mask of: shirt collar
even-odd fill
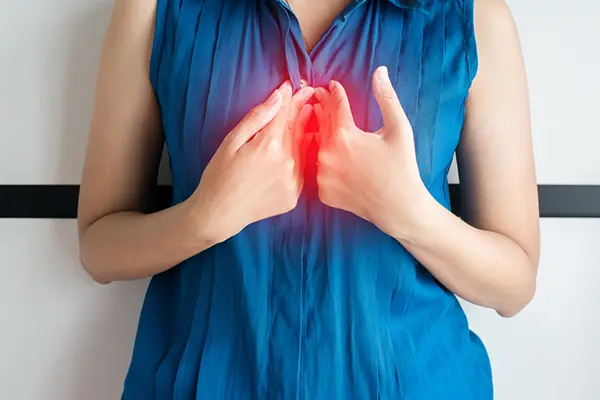
[[[413,9],[426,11],[427,9],[426,2],[429,0],[387,0],[392,4],[400,8]],[[284,4],[286,0],[272,0],[278,2]],[[369,0],[358,0],[358,2],[363,3]]]

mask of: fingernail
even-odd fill
[[[389,76],[387,67],[383,66],[377,69],[377,77],[378,81],[383,82],[388,82],[389,80]]]
[[[279,89],[276,89],[269,97],[266,102],[265,104],[270,107],[276,105],[279,101],[281,97],[281,93],[280,93]]]
[[[292,86],[290,81],[288,80],[281,85],[280,89],[283,90],[292,90]]]
[[[313,97],[315,93],[315,89],[311,87],[306,87],[305,90],[306,90],[308,94],[307,93],[309,100]]]
[[[309,86],[305,86],[300,89],[299,92],[302,92],[302,94],[314,93],[315,89]]]
[[[334,80],[330,80],[329,84],[329,88],[330,92],[334,92],[333,91],[335,87],[335,82]]]
[[[306,86],[307,86],[308,82],[306,80],[302,79],[300,81],[300,87],[303,88]]]

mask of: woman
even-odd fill
[[[485,400],[493,397],[490,364],[483,343],[471,332],[456,295],[508,318],[517,314],[534,295],[539,251],[537,195],[529,123],[527,87],[517,35],[510,12],[501,0],[247,0],[117,0],[103,48],[93,118],[81,188],[79,218],[82,265],[100,283],[153,276],[144,303],[129,372],[125,380],[123,399],[428,399]],[[173,185],[172,206],[155,212],[150,201],[164,137],[169,151]],[[456,149],[461,182],[462,220],[450,213],[447,173]]]

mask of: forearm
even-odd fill
[[[411,222],[398,230],[397,240],[443,284],[450,290],[466,300],[478,305],[494,309],[502,316],[510,317],[519,312],[532,298],[535,290],[535,266],[529,256],[516,242],[505,236],[494,232],[477,229],[466,223],[446,209],[428,193],[420,197],[419,208]]]
[[[203,222],[186,202],[168,208],[151,214],[125,211],[108,215],[94,222],[82,233],[80,241],[80,255],[82,264],[95,280],[102,283],[107,283],[112,281],[136,279],[151,276],[166,271],[186,259],[204,250],[212,245],[207,229],[202,229]]]

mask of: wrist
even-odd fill
[[[186,238],[188,245],[198,252],[217,244],[219,241],[216,229],[216,224],[214,220],[214,216],[211,217],[206,207],[192,196],[181,203],[182,211],[182,219]]]
[[[396,204],[393,221],[395,221],[392,231],[392,236],[402,243],[415,243],[420,241],[420,238],[427,234],[431,221],[435,219],[436,210],[441,206],[435,199],[427,189],[424,184],[420,184],[414,189],[410,191],[410,196],[405,201],[394,203]]]

